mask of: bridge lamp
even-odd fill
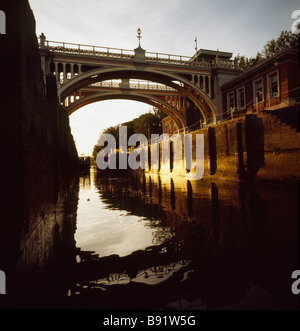
[[[140,39],[142,38],[141,34],[142,32],[140,28],[138,28],[137,32],[138,36],[137,37],[139,40],[139,48],[140,46]]]

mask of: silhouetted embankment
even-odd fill
[[[1,87],[0,91],[1,109],[1,162],[3,166],[2,177],[2,189],[5,198],[1,200],[0,235],[0,269],[5,271],[7,275],[7,296],[12,292],[21,279],[26,278],[27,274],[34,275],[43,273],[57,256],[57,250],[61,250],[66,225],[66,214],[71,197],[70,188],[75,189],[75,196],[79,184],[74,181],[78,160],[77,151],[71,133],[67,114],[58,104],[56,81],[55,76],[43,74],[35,30],[35,20],[28,1],[1,1],[1,8],[6,14],[7,33],[0,36],[0,67]]]

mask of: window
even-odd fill
[[[269,92],[270,98],[277,97],[279,93],[278,92],[278,77],[277,72],[270,75],[269,76]]]
[[[258,103],[263,101],[263,83],[262,79],[255,81],[254,84],[254,98],[256,103],[256,99]]]
[[[232,108],[234,108],[235,104],[234,103],[234,92],[230,92],[232,93],[228,93],[227,96],[227,113],[230,113]]]
[[[242,109],[245,108],[245,89],[244,87],[237,90],[237,97],[238,109]]]

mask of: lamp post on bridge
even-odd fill
[[[140,28],[138,28],[137,33],[138,34],[137,37],[139,41],[139,44],[137,48],[135,49],[134,50],[134,60],[136,68],[143,71],[146,65],[146,59],[145,50],[141,47],[140,43],[140,39],[142,38],[141,34],[142,32]]]
[[[150,127],[149,123],[146,123],[147,129],[147,133],[148,141],[150,141]]]
[[[141,47],[140,43],[140,39],[142,38],[141,34],[142,32],[140,28],[140,26],[137,31],[138,36],[137,37],[139,41],[139,46],[137,47]]]

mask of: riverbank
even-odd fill
[[[195,138],[197,134],[204,134],[204,172],[202,180],[243,181],[268,182],[297,183],[300,178],[300,134],[298,130],[298,120],[299,106],[294,108],[282,109],[279,111],[265,111],[258,113],[249,114],[221,123],[213,125],[193,132],[192,154],[193,162],[196,160]],[[147,166],[145,171],[150,173],[171,174],[182,176],[186,176],[187,173],[184,164],[183,157],[179,159],[174,159],[174,153],[171,148],[170,158],[162,158],[162,143],[160,143],[160,152],[159,165],[158,169],[152,169]],[[195,170],[191,170],[189,177],[193,179],[192,175]],[[173,166],[177,164],[177,169]]]

